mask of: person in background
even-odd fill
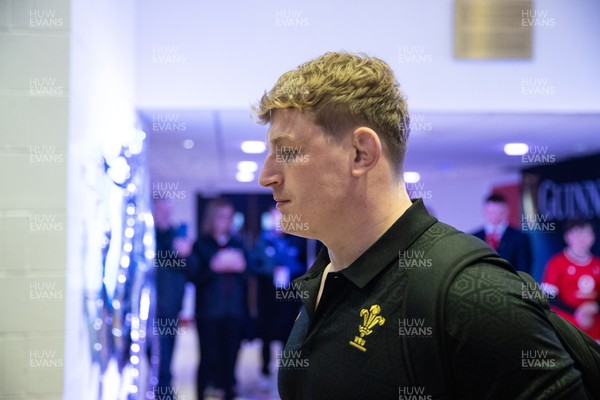
[[[306,243],[301,239],[284,233],[281,229],[281,213],[273,206],[269,211],[267,220],[252,252],[252,272],[257,281],[258,324],[257,328],[258,336],[262,341],[262,366],[261,370],[264,377],[268,377],[270,373],[269,364],[271,359],[270,342],[279,341],[284,342],[290,333],[302,302],[291,284],[291,280],[297,278],[306,271],[301,260],[301,246]]]
[[[531,252],[529,238],[519,230],[510,226],[508,222],[509,212],[508,205],[505,198],[501,195],[497,194],[492,194],[486,198],[483,207],[483,212],[485,223],[482,229],[473,233],[473,235],[485,241],[516,269],[525,272],[530,273],[531,265]]]
[[[238,352],[242,335],[242,325],[247,313],[247,287],[246,272],[247,262],[242,240],[231,235],[234,207],[227,199],[213,199],[207,204],[204,215],[201,234],[194,245],[190,261],[190,277],[196,288],[196,321],[200,343],[200,363],[197,376],[197,385],[198,399],[202,399],[206,388],[223,389],[226,399],[233,399],[235,379],[234,375]]]
[[[565,224],[564,237],[567,247],[550,259],[546,266],[541,286],[548,297],[552,308],[555,312],[578,327],[596,340],[600,340],[600,259],[591,253],[591,249],[595,242],[595,236],[592,224],[588,221],[569,221]]]
[[[156,318],[152,327],[153,333],[159,335],[159,360],[157,393],[170,393],[171,379],[171,364],[175,342],[178,330],[176,328],[179,323],[178,315],[182,307],[183,295],[186,282],[186,258],[191,254],[191,243],[186,239],[185,224],[177,230],[172,223],[172,201],[165,199],[154,200],[153,216],[155,224],[156,246],[155,264],[156,274],[157,305]]]

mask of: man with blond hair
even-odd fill
[[[442,274],[452,266],[422,249],[435,249],[440,233],[452,231],[461,243],[465,235],[429,216],[421,200],[411,201],[404,186],[402,171],[409,130],[408,108],[390,67],[380,59],[364,55],[332,51],[283,74],[272,89],[264,94],[254,110],[260,122],[270,125],[267,137],[270,148],[260,176],[260,184],[271,189],[283,221],[295,221],[284,228],[288,233],[319,240],[325,244],[309,271],[293,283],[304,303],[279,361],[279,391],[282,399],[513,399],[585,399],[581,377],[540,309],[522,299],[522,282],[513,271],[478,261],[458,274],[445,295],[442,325],[431,324],[428,318],[418,318],[420,304],[414,300],[420,287],[407,277],[434,273]],[[432,347],[442,349],[429,361],[432,378],[414,363]],[[536,368],[522,361],[537,356],[553,361],[549,368]],[[460,244],[451,250],[461,255]]]

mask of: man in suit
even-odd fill
[[[485,241],[518,270],[530,273],[531,265],[531,253],[529,239],[526,235],[519,230],[512,227],[508,224],[508,218],[509,214],[508,205],[505,198],[501,195],[497,194],[492,194],[486,198],[483,207],[483,214],[486,221],[482,229],[472,234]]]

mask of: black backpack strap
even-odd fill
[[[489,259],[495,261],[508,269],[513,270],[510,264],[500,258],[498,254],[480,239],[457,230],[438,221],[426,231],[404,254],[400,254],[400,266],[403,266],[403,258],[423,257],[420,263],[411,263],[404,259],[405,268],[401,270],[406,274],[408,281],[405,298],[404,315],[409,324],[418,324],[430,328],[430,335],[400,335],[407,361],[407,371],[411,385],[424,387],[425,393],[437,399],[452,398],[452,386],[449,362],[446,352],[444,326],[444,311],[445,297],[455,277],[466,267],[476,262]],[[425,266],[410,268],[411,264]]]

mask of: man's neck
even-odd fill
[[[383,235],[412,204],[411,200],[402,190],[400,195],[380,197],[371,204],[362,205],[348,210],[348,217],[343,219],[344,223],[335,226],[330,238],[323,238],[323,242],[328,250],[331,266],[331,272],[342,270],[350,265],[357,259]]]

